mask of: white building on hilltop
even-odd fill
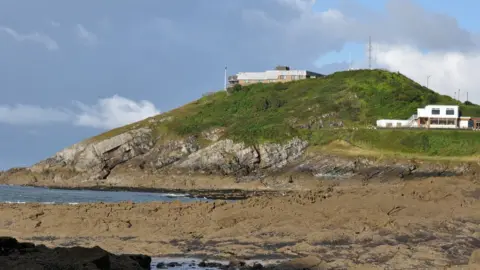
[[[230,87],[237,84],[246,85],[256,83],[263,83],[286,82],[311,78],[316,78],[323,77],[324,75],[306,70],[292,70],[287,66],[278,66],[273,70],[269,70],[262,72],[241,72],[228,78],[229,86]]]
[[[428,105],[424,108],[417,108],[417,114],[412,115],[409,119],[405,120],[393,119],[383,119],[377,120],[377,127],[386,128],[451,128],[449,129],[461,128],[480,129],[480,118],[474,118],[466,116],[460,116],[459,106],[455,105]]]

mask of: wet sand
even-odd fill
[[[236,202],[152,203],[136,204],[127,202],[111,204],[100,203],[72,205],[0,204],[0,234],[48,246],[99,246],[113,253],[132,253],[149,255],[155,257],[175,256],[230,259],[280,259],[304,257],[310,255],[317,256],[327,267],[389,267],[395,269],[441,268],[467,264],[473,251],[480,248],[480,183],[468,178],[448,178],[444,177],[394,183],[356,184],[325,184],[314,191],[290,193],[285,195],[269,194]]]

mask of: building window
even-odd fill
[[[396,125],[397,127],[401,127],[403,125],[399,122],[397,122]]]
[[[391,122],[387,122],[386,125],[386,127],[392,127],[392,123]]]
[[[447,119],[447,125],[454,125],[455,124],[455,120],[453,119]]]
[[[438,108],[432,108],[431,112],[433,116],[434,115],[439,115],[440,113],[440,109]]]
[[[439,120],[439,124],[442,125],[446,125],[447,123],[446,119],[442,118],[440,119]]]
[[[447,108],[446,111],[446,115],[454,115],[454,109],[452,108]]]

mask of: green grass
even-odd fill
[[[249,144],[268,142],[282,142],[296,136],[307,139],[315,146],[327,145],[336,140],[343,140],[362,148],[407,153],[419,153],[430,156],[462,156],[480,154],[480,133],[467,131],[411,130],[368,130],[363,128],[374,125],[377,119],[383,118],[406,119],[416,112],[417,108],[432,104],[450,104],[460,105],[463,115],[474,116],[480,115],[480,106],[473,104],[462,104],[448,96],[441,95],[416,83],[401,74],[378,70],[355,70],[335,73],[326,77],[286,83],[268,84],[256,84],[237,88],[229,94],[222,91],[201,98],[182,107],[146,120],[110,131],[91,139],[101,140],[135,128],[144,126],[152,129],[158,138],[198,135],[203,131],[213,128],[224,128],[226,137]],[[331,129],[330,125],[341,120],[345,126],[361,128],[357,130],[343,130]],[[302,125],[319,119],[323,120],[323,128],[304,129]],[[158,121],[172,116],[172,121]]]
[[[312,135],[309,140],[312,146],[327,146],[337,141],[342,141],[346,142],[350,145],[380,155],[386,153],[401,153],[412,156],[418,155],[429,156],[459,157],[480,155],[480,132],[465,130],[372,130],[365,129],[351,130],[321,130],[312,132]]]

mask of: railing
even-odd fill
[[[415,114],[414,114],[409,118],[407,119],[408,123],[407,121],[406,127],[413,127],[414,125],[415,124],[416,124],[417,115]]]

